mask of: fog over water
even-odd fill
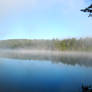
[[[0,57],[3,58],[8,58],[17,59],[32,60],[50,60],[55,63],[59,63],[61,62],[67,64],[75,65],[75,64],[87,66],[92,66],[92,52],[81,52],[77,51],[79,52],[75,51],[76,52],[72,51],[59,51],[45,50],[38,50],[34,49],[36,50],[32,49],[34,50],[22,49],[16,49],[12,50],[8,49],[6,50],[0,50],[1,54],[0,52]]]
[[[87,12],[92,12],[92,5],[87,8],[88,5],[91,4],[91,0],[0,0],[0,92],[86,92],[82,90],[88,87],[92,87],[92,20],[85,15],[86,13]],[[80,11],[82,9],[85,13],[84,13]]]
[[[0,92],[6,92],[8,89],[8,92],[82,92],[81,89],[82,84],[85,85],[92,85],[92,52],[86,51],[65,51],[40,49],[32,49],[19,48],[15,49],[0,49]]]

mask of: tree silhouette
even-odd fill
[[[88,18],[89,17],[92,17],[92,3],[91,5],[84,9],[81,9],[82,12],[88,12],[89,14]]]

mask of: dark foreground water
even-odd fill
[[[11,59],[7,59],[1,58],[0,61],[0,92],[81,92],[81,88],[82,84],[87,85],[92,85],[92,67],[89,65],[88,67],[88,63],[84,65],[75,63],[74,64],[69,62],[67,64],[67,60],[66,59],[65,63],[61,61],[62,62],[55,63],[58,61],[44,60],[29,60]],[[71,60],[73,61],[69,60],[69,61],[73,62],[75,61]]]

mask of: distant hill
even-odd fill
[[[79,39],[71,38],[73,39],[68,39],[60,40],[56,39],[50,40],[35,40],[21,39],[17,39],[3,40],[0,41],[0,49],[22,49],[20,48],[25,49],[38,49],[53,50],[59,50],[63,51],[61,50],[66,51],[66,50],[71,51],[71,50],[74,51],[72,50],[77,51],[92,51],[92,38],[83,38],[85,39],[81,38]]]

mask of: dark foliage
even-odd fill
[[[91,16],[92,18],[92,3],[91,5],[84,9],[81,9],[82,12],[88,12],[89,14],[88,18],[89,17]]]

